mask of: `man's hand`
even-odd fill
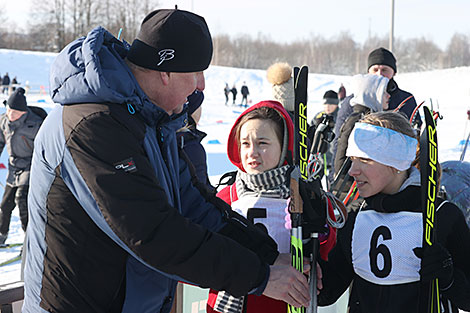
[[[274,265],[291,265],[291,260],[292,258],[291,254],[287,253],[281,253],[283,254],[279,254],[275,262],[274,261]],[[307,275],[309,275],[310,269],[310,262],[308,258],[304,256],[303,261],[303,273]]]
[[[309,287],[306,277],[291,266],[289,265],[274,265],[270,267],[270,276],[266,287],[262,295],[283,301],[295,307],[308,306],[310,300]]]

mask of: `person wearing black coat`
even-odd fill
[[[328,254],[328,261],[320,260],[322,285],[318,298],[318,305],[323,306],[332,304],[351,286],[347,312],[353,313],[391,312],[411,313],[423,312],[432,295],[422,284],[437,279],[439,288],[439,301],[443,312],[470,311],[470,232],[463,215],[456,205],[435,196],[434,243],[430,246],[423,246],[423,204],[421,198],[421,179],[416,157],[418,143],[415,131],[401,114],[390,112],[368,114],[355,125],[350,137],[347,155],[353,161],[349,173],[355,179],[360,194],[364,199],[361,203],[361,209],[350,214],[344,227],[339,230],[336,245]],[[434,178],[439,186],[439,175],[436,171]]]
[[[368,59],[368,74],[379,75],[392,79],[395,75],[397,71],[396,59],[392,53],[386,49],[381,47],[370,52]],[[407,99],[405,103],[398,111],[404,113],[409,119],[416,107],[416,101],[412,94],[406,91],[400,89],[395,80],[395,87],[390,92],[390,98],[388,106],[388,110],[394,110],[406,99]],[[339,104],[340,108],[337,117],[334,130],[335,136],[333,143],[333,154],[336,155],[337,151],[338,140],[341,128],[346,119],[353,113],[353,110],[350,102],[354,95],[353,93],[343,99]],[[413,125],[415,125],[419,128],[421,128],[422,122],[419,112],[417,112],[413,120]]]
[[[234,84],[231,90],[233,97],[233,105],[235,105],[236,98],[237,94],[237,90],[235,85]]]
[[[43,118],[34,113],[27,105],[24,89],[20,87],[13,93],[5,103],[7,107],[6,113],[0,115],[0,154],[6,146],[9,155],[8,162],[8,175],[6,180],[6,184],[2,200],[0,204],[0,244],[4,243],[8,236],[11,216],[13,209],[18,206],[22,228],[25,232],[28,222],[28,196],[30,172],[35,137],[42,123]]]
[[[6,73],[3,77],[2,82],[3,88],[2,92],[5,94],[6,93],[8,93],[8,89],[10,84],[10,79],[8,73]]]

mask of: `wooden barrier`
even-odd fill
[[[23,300],[24,294],[24,282],[16,282],[4,285],[0,285],[0,313],[13,313],[13,308],[12,303]]]

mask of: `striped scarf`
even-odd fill
[[[287,175],[290,167],[291,166],[287,165],[257,174],[249,174],[240,170],[238,170],[236,178],[236,187],[238,198],[241,198],[245,196],[259,196],[261,197],[287,199],[290,195],[289,182]],[[243,311],[244,297],[237,298],[224,291],[219,291],[214,308],[215,311],[225,313],[240,313]]]
[[[288,183],[289,181],[287,176],[290,166],[286,165],[281,167],[277,168],[257,174],[249,174],[240,170],[238,170],[236,178],[236,187],[238,198],[249,195],[252,196],[257,196],[271,198],[276,198],[287,199],[290,195],[290,191]]]

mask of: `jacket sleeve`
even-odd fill
[[[319,261],[322,271],[322,276],[323,288],[320,292],[318,299],[319,305],[322,306],[330,305],[337,301],[339,298],[349,286],[353,279],[354,275],[354,271],[352,266],[351,253],[351,244],[352,230],[355,219],[355,213],[352,213],[348,218],[346,224],[343,228],[338,230],[336,246],[331,250],[328,256],[328,262],[321,259]]]
[[[212,287],[219,290],[226,290],[236,296],[242,295],[259,286],[267,277],[269,268],[256,254],[229,238],[210,231],[206,228],[194,223],[169,204],[167,196],[156,177],[155,172],[148,159],[155,156],[148,156],[137,137],[119,120],[108,114],[98,114],[95,116],[86,118],[76,127],[67,140],[67,147],[72,157],[74,164],[90,191],[104,221],[123,243],[139,258],[152,267],[168,274],[173,274],[205,287]],[[133,163],[134,167],[126,171],[119,165]]]
[[[452,257],[454,269],[453,278],[453,283],[447,288],[441,291],[445,297],[449,299],[454,304],[466,311],[470,311],[470,231],[464,216],[458,207],[450,203],[446,203],[438,212],[436,217],[437,223],[437,238],[448,250]]]

